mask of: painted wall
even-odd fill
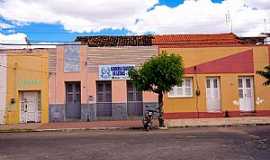
[[[87,103],[89,96],[94,96],[95,98],[96,92],[96,80],[98,80],[98,64],[134,64],[138,65],[143,62],[147,59],[151,57],[152,55],[147,54],[143,57],[137,56],[139,57],[137,60],[133,57],[137,55],[132,53],[132,57],[128,57],[128,51],[132,52],[132,48],[89,48],[86,46],[81,46],[80,53],[80,72],[72,72],[70,73],[64,72],[64,46],[58,46],[57,51],[56,62],[57,60],[56,69],[56,73],[50,74],[50,96],[49,100],[50,104],[65,104],[65,81],[81,81],[81,99],[82,103]],[[112,80],[112,97],[113,95],[112,102],[126,102],[126,81],[122,80]],[[149,93],[144,93],[144,98],[145,96],[146,101],[156,101],[156,96]],[[112,55],[118,50],[118,53],[122,53],[125,58],[120,59]],[[144,49],[140,51],[138,47],[134,47],[138,53],[143,54]],[[96,55],[101,53],[105,54],[102,56],[105,60],[102,60]],[[153,49],[150,51],[153,53]],[[95,55],[97,57],[91,57]]]
[[[56,54],[55,56],[52,52],[49,56],[49,68],[53,68],[50,70],[49,87],[49,101],[51,112],[60,112],[56,114],[66,117],[65,116],[65,105],[66,101],[65,94],[65,82],[73,81],[77,81],[81,82],[81,104],[82,112],[91,104],[96,104],[96,83],[99,79],[98,66],[104,64],[134,64],[137,66],[141,65],[144,61],[148,59],[154,55],[158,53],[156,47],[97,47],[99,48],[85,46],[81,45],[80,48],[80,72],[64,72],[64,56],[65,46],[57,46]],[[112,103],[119,104],[123,104],[127,102],[127,97],[126,80],[112,80]],[[157,102],[157,98],[156,94],[144,92],[143,97],[144,101],[148,103],[153,103]],[[60,118],[60,120],[65,120],[65,118]]]
[[[72,81],[80,81],[81,83],[81,99],[82,103],[86,103],[87,99],[87,90],[86,92],[87,86],[86,88],[88,77],[89,79],[87,72],[87,66],[85,65],[86,59],[86,48],[81,46],[80,51],[80,72],[64,72],[64,46],[58,46],[57,48],[56,63],[56,72],[50,74],[49,85],[50,90],[49,91],[49,103],[52,104],[65,104],[65,82]]]
[[[7,95],[6,99],[7,105],[7,109],[6,120],[8,124],[15,124],[20,122],[20,102],[21,104],[20,95],[20,91],[39,91],[41,94],[41,123],[47,123],[48,121],[48,62],[48,49],[35,49],[31,51],[23,50],[7,50],[8,57],[7,62],[8,67],[7,90]],[[16,103],[11,103],[12,99],[14,99]]]
[[[0,52],[0,83],[1,81],[0,86],[0,124],[4,124],[5,122],[5,118],[6,102],[6,97],[7,89],[6,85],[7,81],[7,67],[6,69],[7,63],[7,55],[4,53]]]
[[[254,95],[256,115],[270,115],[270,87],[263,86],[262,83],[266,80],[254,73],[258,70],[263,70],[264,66],[269,65],[269,50],[267,46],[256,46],[252,47],[221,47],[187,48],[160,48],[160,53],[165,50],[169,53],[174,53],[182,56],[185,67],[185,77],[193,77],[193,97],[177,98],[171,98],[166,95],[164,105],[165,117],[170,118],[180,118],[203,117],[215,117],[224,116],[224,111],[229,111],[229,116],[240,116],[239,106],[236,102],[239,100],[238,89],[238,76],[250,76],[254,77]],[[220,80],[221,104],[221,113],[207,113],[206,94],[206,77],[217,76]],[[199,88],[200,92],[200,96],[196,96],[195,93],[196,88]],[[196,66],[196,71],[194,70],[194,66]]]
[[[87,48],[87,56],[88,72],[93,74],[97,76],[98,77],[98,65],[107,64],[134,64],[135,66],[139,66],[141,65],[147,60],[158,53],[158,51],[157,47],[152,46],[148,46],[144,47],[145,46],[130,47],[126,46],[128,47],[91,47]],[[113,80],[112,83],[112,99],[113,103],[125,102],[127,101],[127,97],[126,82],[125,80]],[[151,103],[152,102],[157,102],[157,95],[148,92],[144,92],[143,95],[143,101]],[[93,85],[95,86],[95,81],[99,79],[97,78],[94,81]],[[94,94],[95,96],[95,91]]]

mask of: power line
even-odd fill
[[[17,46],[15,45],[22,46],[50,46],[65,45],[74,45],[87,46],[87,44],[81,44],[77,42],[65,43],[61,43],[54,42],[50,43],[40,43],[42,44],[36,43],[27,44],[21,43],[0,43],[0,48],[2,44],[4,47],[5,45],[7,46],[11,45],[9,46]],[[163,43],[166,44],[185,44],[188,42],[183,41],[185,42],[173,42]],[[270,40],[266,40],[263,42],[270,42]],[[151,46],[155,46],[158,44],[154,44]],[[261,38],[265,38],[265,39],[269,37],[263,37]],[[206,41],[205,42],[208,42],[208,40],[204,40]],[[244,37],[239,37],[242,38],[246,38]],[[204,41],[200,41],[200,42],[204,42]],[[116,46],[111,46],[114,47]],[[234,45],[233,43],[232,45]],[[31,49],[30,47],[29,49]]]
[[[63,43],[65,42],[56,42],[42,43],[32,43],[28,44],[24,43],[0,43],[0,45],[22,45],[27,46],[38,45],[42,46],[51,45],[81,45],[77,42],[70,42],[66,41],[68,42]]]
[[[39,72],[44,73],[50,73],[48,72],[39,70],[35,70],[26,68],[21,68],[17,67],[19,68],[15,67],[12,67],[0,64],[0,67],[3,67],[9,69],[14,69],[12,70],[16,69],[17,71],[17,69],[27,71]]]

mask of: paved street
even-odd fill
[[[146,132],[141,130],[91,131],[52,132],[16,133],[18,134],[6,133],[0,133],[0,160],[12,160],[16,159],[23,160],[45,160],[49,159],[56,160],[88,160],[86,159],[97,160],[109,159],[116,160],[130,160],[134,159],[143,160],[151,159],[156,160],[160,160],[170,159],[177,160],[217,160],[270,160],[270,126],[250,126],[246,127],[236,127],[218,128],[214,127],[206,128],[184,128],[164,130],[155,130],[150,132]]]

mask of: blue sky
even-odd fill
[[[129,33],[129,31],[125,29],[105,29],[99,32],[91,32],[79,33],[66,31],[63,26],[64,25],[58,24],[52,24],[36,23],[32,23],[29,25],[19,26],[13,29],[17,32],[24,33],[28,35],[29,39],[33,42],[37,42],[50,41],[50,42],[59,41],[63,42],[70,41],[74,40],[76,36],[85,35],[125,35]],[[182,4],[184,0],[159,0],[159,5],[165,5],[172,8]],[[4,29],[0,32],[8,34],[10,31],[6,29],[5,31]],[[1,16],[0,21],[7,22],[9,22],[2,17]],[[211,0],[214,2],[219,2],[223,0],[221,0]]]
[[[183,3],[185,1],[183,0],[159,0],[159,3],[162,5],[166,5],[170,7],[175,7]],[[219,3],[223,1],[224,0],[210,0],[215,3]]]
[[[125,27],[113,27],[118,29],[112,29],[112,27],[104,27],[96,31],[80,31],[74,30],[71,26],[71,30],[68,25],[65,25],[65,22],[61,22],[57,20],[48,21],[34,17],[35,20],[31,21],[31,15],[25,23],[24,17],[21,19],[16,19],[16,15],[4,15],[4,11],[8,10],[8,4],[6,8],[2,7],[3,13],[1,16],[1,7],[0,10],[0,23],[4,23],[12,25],[12,27],[4,27],[0,28],[0,33],[4,35],[8,35],[18,33],[22,33],[28,36],[31,42],[62,42],[73,41],[76,36],[89,35],[122,35],[133,34],[134,32],[129,30]],[[157,8],[166,10],[170,7],[172,11],[179,6],[183,5],[184,0],[159,0],[158,4],[156,4],[150,7],[151,12]],[[210,0],[216,4],[221,4],[224,0]],[[156,33],[156,31],[152,31],[149,28],[145,33]],[[167,30],[163,32],[167,34],[167,31],[170,26],[166,26]],[[223,28],[220,32],[228,31]],[[163,33],[162,29],[165,27],[160,27],[161,33]],[[201,29],[203,33],[204,26],[202,25]],[[225,14],[220,17],[225,19]],[[183,30],[188,32],[188,29],[184,28]],[[243,31],[239,29],[240,34]],[[191,22],[186,22],[187,24]],[[137,20],[140,22],[140,19]],[[270,18],[266,17],[267,19]],[[216,20],[219,21],[221,20]]]

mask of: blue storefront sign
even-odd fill
[[[129,79],[128,74],[129,69],[136,67],[134,66],[136,65],[126,64],[116,64],[112,65],[99,65],[99,79],[102,80],[122,80]]]

